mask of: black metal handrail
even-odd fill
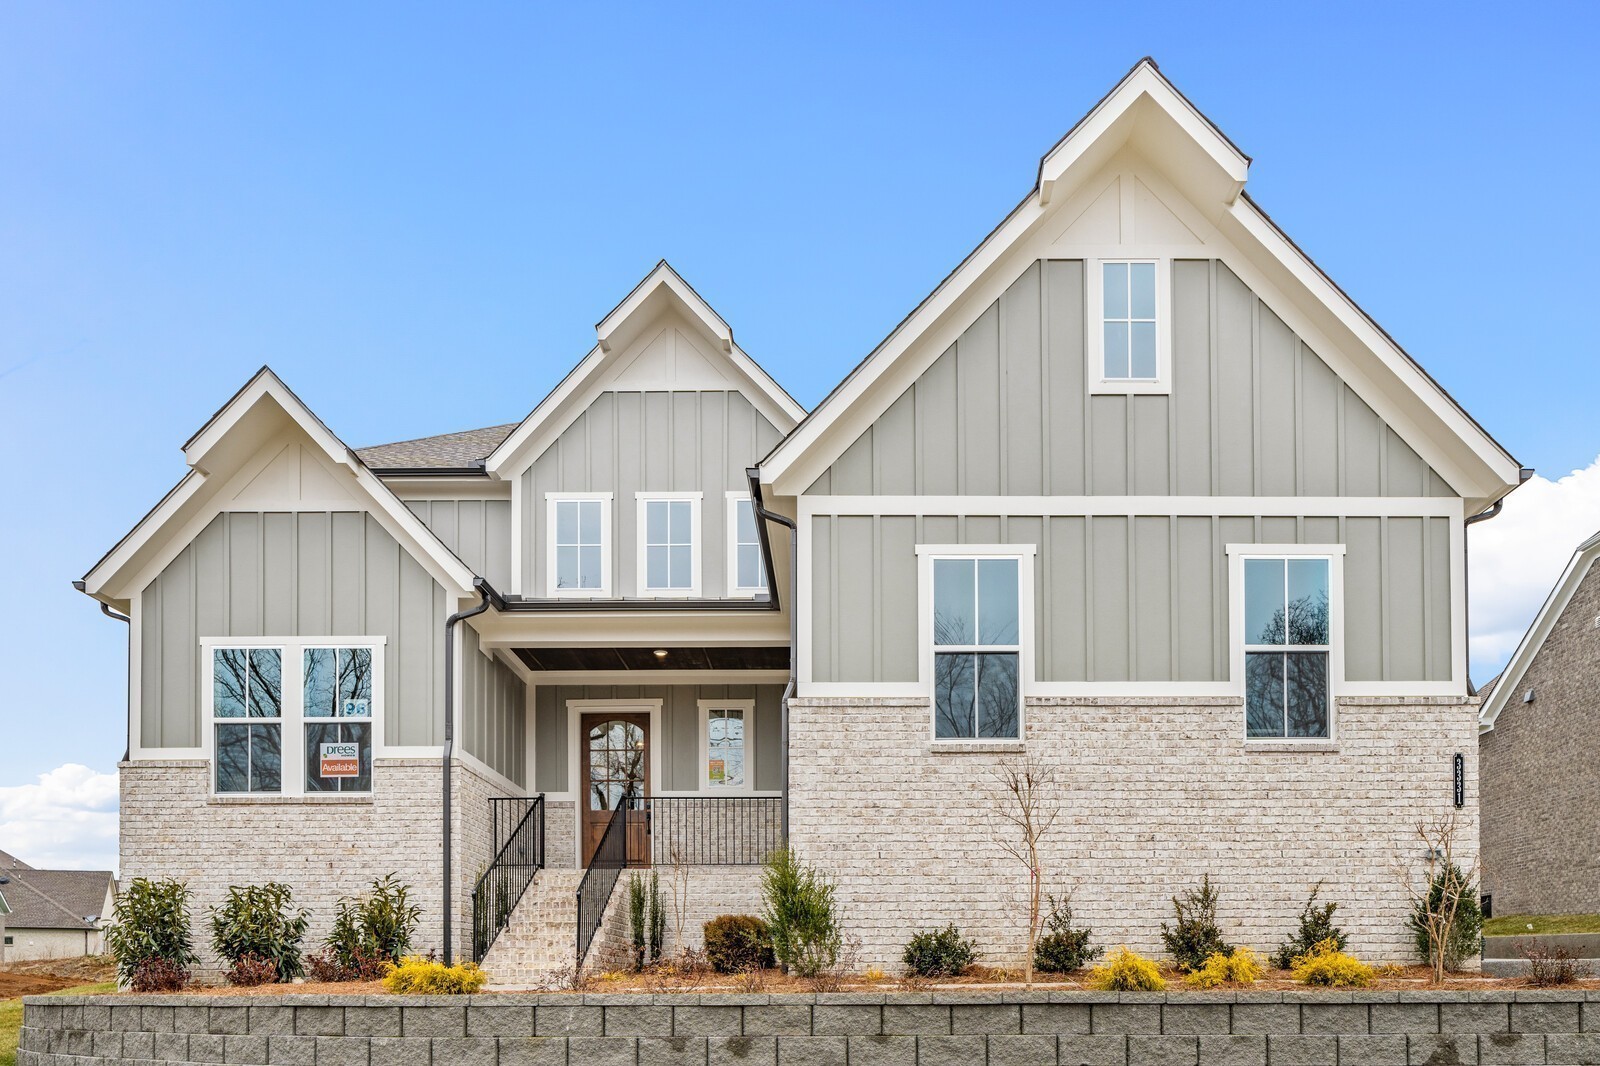
[[[473,960],[481,962],[495,939],[506,927],[515,908],[540,868],[545,865],[545,807],[543,794],[535,797],[508,797],[491,799],[491,827],[496,847],[495,858],[473,888]]]
[[[762,865],[782,844],[782,797],[696,795],[647,798],[646,807],[649,813],[651,861],[653,865]]]
[[[608,902],[622,871],[628,864],[628,833],[629,809],[636,803],[632,791],[626,793],[611,814],[594,852],[587,865],[576,891],[577,919],[575,968],[581,970],[585,956],[602,923]]]

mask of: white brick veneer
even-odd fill
[[[1466,788],[1460,849],[1470,858],[1478,848],[1476,698],[1340,699],[1334,750],[1283,752],[1250,750],[1242,740],[1242,705],[1238,699],[1039,698],[1027,700],[1026,748],[1057,767],[1064,809],[1046,845],[1047,891],[1072,890],[1076,918],[1092,927],[1097,944],[1160,953],[1160,923],[1171,918],[1170,896],[1209,875],[1222,892],[1218,915],[1227,938],[1272,950],[1292,930],[1310,887],[1323,881],[1322,900],[1339,902],[1338,921],[1350,932],[1352,950],[1371,960],[1402,960],[1411,954],[1401,863],[1421,864],[1416,822],[1453,811],[1453,754],[1465,755]],[[930,741],[928,703],[915,699],[809,698],[791,701],[791,840],[801,856],[838,878],[848,934],[862,939],[862,962],[898,968],[904,943],[914,931],[955,922],[991,962],[1019,963],[1025,951],[1026,872],[997,845],[998,768],[1017,755],[999,751],[935,752]]]

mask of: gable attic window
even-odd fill
[[[1170,341],[1168,264],[1160,259],[1093,260],[1088,264],[1089,306],[1095,313],[1090,316],[1087,371],[1091,393],[1169,392]]]
[[[547,494],[548,528],[547,578],[550,596],[607,596],[610,590],[611,556],[609,541],[611,493]]]

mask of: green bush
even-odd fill
[[[1431,961],[1427,919],[1428,913],[1441,914],[1446,904],[1445,892],[1448,884],[1458,885],[1457,908],[1445,942],[1445,969],[1458,970],[1463,962],[1480,951],[1483,921],[1476,885],[1469,882],[1461,870],[1452,864],[1449,870],[1441,870],[1434,877],[1426,900],[1417,905],[1408,923],[1414,935],[1417,953],[1425,961]]]
[[[189,978],[188,968],[197,961],[191,937],[189,906],[190,892],[184,883],[171,879],[156,881],[135,877],[118,895],[113,905],[113,922],[105,933],[106,945],[116,961],[119,980],[138,991],[170,991],[183,986]]]
[[[1300,916],[1298,929],[1292,937],[1283,942],[1271,960],[1277,969],[1291,969],[1297,958],[1310,954],[1314,948],[1325,941],[1333,941],[1335,951],[1343,951],[1347,943],[1347,934],[1332,922],[1338,903],[1317,904],[1321,883],[1313,888]]]
[[[814,977],[837,966],[842,944],[835,885],[816,870],[799,862],[789,848],[783,848],[773,853],[766,864],[762,888],[766,911],[765,918],[771,933],[774,954],[783,967],[804,977]]]
[[[771,967],[775,961],[769,927],[761,918],[749,915],[722,915],[705,923],[703,929],[706,960],[718,973],[748,973]]]
[[[270,965],[278,982],[290,982],[302,975],[301,942],[307,927],[309,915],[305,909],[292,910],[292,894],[288,885],[272,882],[257,886],[230,886],[226,901],[211,910],[212,946],[221,958],[236,965],[246,958]],[[257,966],[240,969],[240,976],[255,982]]]
[[[647,962],[661,962],[664,955],[665,927],[665,912],[660,889],[659,873],[652,871],[647,880],[642,874],[630,873],[628,884],[628,903],[630,939],[635,971],[641,971]]]
[[[420,915],[420,908],[408,902],[410,888],[391,874],[373,881],[369,892],[365,896],[341,898],[336,905],[334,925],[326,941],[328,952],[340,968],[350,974],[368,971],[384,963],[397,963],[407,952]]]
[[[1210,884],[1208,873],[1199,888],[1188,891],[1181,900],[1175,896],[1171,898],[1176,918],[1173,925],[1162,924],[1161,936],[1169,954],[1180,971],[1187,973],[1201,969],[1212,954],[1232,955],[1232,948],[1222,938],[1215,916],[1218,893]]]
[[[1088,945],[1092,933],[1089,928],[1074,928],[1069,898],[1059,899],[1049,896],[1050,911],[1044,921],[1044,931],[1037,941],[1034,964],[1041,973],[1067,973],[1081,969],[1102,955],[1102,949]]]
[[[911,975],[919,977],[955,976],[961,974],[975,961],[977,953],[973,942],[962,938],[953,922],[942,930],[922,932],[914,935],[904,948],[903,959]]]

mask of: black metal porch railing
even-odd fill
[[[473,960],[481,962],[494,940],[506,927],[515,908],[545,860],[545,811],[543,794],[535,797],[510,797],[491,799],[491,833],[496,844],[495,857],[473,889]]]
[[[782,843],[782,797],[693,795],[688,796],[649,797],[645,802],[649,817],[650,851],[652,865],[762,865]]]
[[[608,902],[622,871],[628,864],[628,826],[630,811],[635,801],[632,792],[627,792],[612,812],[593,854],[586,867],[576,892],[577,914],[576,953],[575,967],[581,969],[585,955],[601,925]]]

